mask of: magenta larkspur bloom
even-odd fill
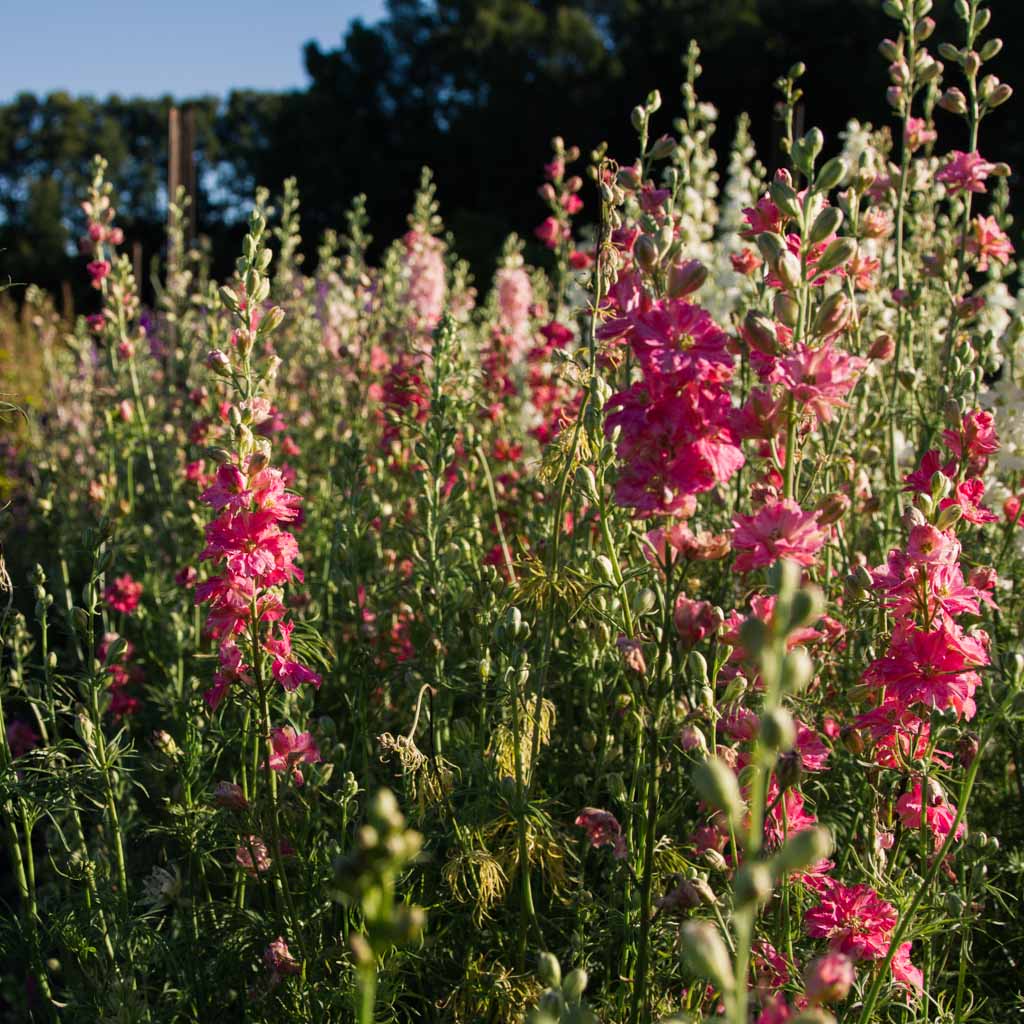
[[[290,953],[289,948],[283,937],[279,936],[272,942],[268,944],[263,957],[264,963],[271,973],[271,985],[276,985],[280,980],[282,976],[300,974],[301,966]]]
[[[937,851],[943,844],[952,830],[957,811],[955,807],[939,795],[929,795],[925,802],[924,815],[924,827],[931,835],[934,846]],[[920,831],[922,827],[922,805],[921,782],[917,780],[912,791],[903,794],[897,801],[895,810],[905,829]],[[957,826],[954,838],[960,840],[965,830],[962,821]]]
[[[883,958],[887,953],[892,932],[898,919],[896,909],[867,885],[846,886],[832,881],[827,887],[819,903],[805,913],[805,927],[809,936],[827,939],[831,950],[845,954],[854,960],[873,960]]]
[[[625,859],[627,851],[621,827],[614,815],[607,811],[591,807],[584,807],[575,820],[575,824],[585,830],[592,847],[597,848],[611,845],[613,856],[617,859]]]
[[[866,361],[835,348],[830,340],[816,348],[801,344],[779,359],[771,379],[783,385],[786,392],[792,396],[798,405],[814,415],[818,422],[831,422],[834,409],[847,407],[845,399],[854,386],[861,370],[867,365]]]
[[[818,526],[817,512],[805,512],[793,499],[780,499],[765,505],[752,516],[734,515],[733,548],[740,553],[735,562],[735,571],[743,573],[767,566],[783,558],[808,566],[815,563],[817,556],[826,539],[826,532]]]
[[[271,729],[271,744],[274,751],[269,760],[270,767],[275,771],[290,774],[297,786],[303,786],[304,778],[300,768],[301,763],[313,764],[321,762],[321,753],[315,741],[309,732],[298,733],[290,726]]]
[[[142,584],[134,580],[129,573],[116,578],[105,587],[103,594],[105,603],[113,610],[130,616],[139,605],[144,588]]]

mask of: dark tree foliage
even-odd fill
[[[224,266],[237,246],[235,228],[257,182],[277,190],[286,176],[296,175],[303,198],[304,237],[311,251],[322,228],[339,225],[353,194],[366,192],[378,240],[400,234],[421,165],[434,167],[444,214],[463,255],[484,272],[509,229],[528,235],[541,213],[535,194],[552,135],[560,134],[586,151],[606,138],[613,152],[630,152],[628,112],[655,86],[665,98],[661,126],[669,132],[682,78],[681,56],[692,37],[703,46],[701,94],[720,108],[718,149],[727,147],[737,115],[746,109],[764,134],[755,140],[766,163],[776,160],[770,130],[775,78],[798,59],[807,63],[805,123],[819,125],[834,149],[850,110],[880,126],[891,121],[884,99],[887,74],[876,43],[894,30],[878,0],[527,0],[390,0],[387,17],[374,25],[353,21],[336,50],[308,44],[304,55],[311,83],[305,91],[282,93],[234,92],[222,103],[208,97],[192,101],[197,111],[200,227],[212,240],[216,264]],[[42,100],[27,94],[0,108],[0,245],[4,272],[52,286],[72,275],[73,239],[79,223],[76,205],[92,153],[104,152],[120,189],[121,221],[151,256],[158,246],[166,196],[166,118],[170,100],[74,98],[58,92]],[[997,0],[992,4],[995,30],[1011,44],[992,70],[1016,86],[1015,43],[1022,38],[1024,3]],[[986,156],[1020,165],[1022,153],[1014,103],[982,145]],[[939,111],[944,147],[965,146],[962,124]],[[949,0],[937,2],[938,36],[957,40]]]

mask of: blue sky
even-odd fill
[[[337,47],[349,22],[357,17],[372,23],[385,13],[383,0],[135,0],[21,0],[0,5],[0,34],[3,40],[0,62],[0,103],[23,91],[42,93],[60,90],[103,97],[112,93],[128,96],[226,94],[233,87],[280,89],[303,86],[307,82],[301,54],[303,43],[312,39],[327,47]]]

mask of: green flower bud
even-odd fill
[[[743,811],[743,804],[737,779],[731,769],[720,758],[712,757],[698,764],[693,771],[693,782],[698,794],[707,804],[723,811],[734,825],[739,825]]]
[[[735,981],[731,959],[724,942],[716,926],[707,921],[699,920],[692,920],[685,923],[680,930],[680,937],[684,960],[694,976],[707,979],[723,993],[730,992],[735,988]]]

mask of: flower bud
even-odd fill
[[[895,352],[895,341],[889,334],[883,334],[874,340],[868,350],[867,355],[869,359],[879,362],[884,364],[891,360]]]
[[[848,169],[847,162],[840,157],[834,157],[824,164],[815,179],[813,187],[815,192],[827,192],[836,187],[846,176]]]
[[[638,265],[646,271],[651,271],[657,266],[659,255],[657,244],[651,236],[646,234],[639,237],[634,246],[634,257]]]
[[[967,103],[965,95],[959,88],[953,87],[945,91],[938,102],[939,106],[948,112],[960,115],[966,114],[967,108]]]
[[[646,120],[647,113],[642,106],[637,105],[632,109],[630,117],[633,128],[637,131],[641,131]]]
[[[835,239],[826,249],[815,268],[816,273],[822,273],[842,266],[857,253],[858,246],[856,240],[846,235]]]
[[[779,755],[777,761],[775,771],[777,783],[782,790],[790,789],[798,784],[803,774],[803,760],[798,750],[791,750]]]
[[[566,977],[561,986],[562,994],[568,1003],[574,1004],[579,1002],[588,983],[588,974],[583,968],[576,968]]]
[[[765,314],[755,310],[749,310],[744,319],[742,330],[743,336],[751,347],[766,355],[774,355],[778,353],[779,347],[774,324]]]
[[[667,285],[667,292],[670,297],[676,299],[685,297],[700,288],[707,278],[708,271],[705,265],[698,260],[691,260],[675,264],[669,269]]]
[[[814,667],[811,659],[804,647],[794,647],[792,651],[788,652],[783,659],[781,682],[784,689],[790,693],[800,693],[810,684],[814,676]]]
[[[819,307],[811,325],[811,332],[813,336],[825,337],[839,333],[848,325],[852,315],[852,307],[846,294],[840,290],[828,296]]]
[[[702,920],[692,920],[685,923],[680,930],[680,939],[684,958],[689,969],[694,976],[707,979],[722,992],[730,992],[736,987],[731,959],[718,928],[710,922]]]
[[[668,135],[663,135],[653,143],[648,154],[651,159],[658,160],[667,158],[673,153],[677,145],[676,139]]]
[[[843,221],[843,213],[838,207],[828,206],[823,209],[814,220],[810,230],[809,239],[812,244],[821,243],[836,233]]]
[[[1003,39],[995,37],[986,42],[982,47],[980,51],[981,59],[986,62],[991,60],[1000,53],[1003,47]]]
[[[761,716],[760,733],[760,740],[770,751],[787,751],[793,748],[796,737],[796,731],[793,719],[789,712],[783,708],[777,707],[766,712]]]
[[[542,983],[550,988],[557,988],[561,986],[561,970],[557,958],[549,952],[542,952],[538,960],[538,975]]]
[[[827,827],[815,826],[791,835],[773,859],[774,866],[780,874],[788,874],[806,869],[829,857],[834,849],[831,834]]]
[[[847,725],[842,727],[840,734],[841,741],[846,749],[853,755],[859,755],[864,751],[865,745],[862,733],[855,727],[851,725]]]
[[[784,289],[791,291],[795,290],[801,283],[801,264],[799,258],[791,252],[787,250],[780,255],[773,268]]]
[[[734,889],[735,906],[740,907],[748,906],[752,904],[759,906],[764,904],[770,898],[772,891],[772,871],[765,862],[751,862],[741,867],[736,877]]]
[[[830,525],[842,519],[851,507],[851,500],[847,495],[840,492],[833,492],[824,498],[818,507],[818,525]]]
[[[719,757],[710,757],[696,766],[693,773],[693,782],[698,795],[710,806],[723,811],[734,826],[738,826],[742,818],[743,805],[738,783],[736,777],[730,768]]]
[[[773,300],[773,314],[776,320],[793,329],[797,323],[799,315],[799,304],[794,297],[785,292],[777,292]]]
[[[811,1004],[841,1002],[849,993],[855,979],[855,970],[852,960],[841,952],[831,952],[810,962],[805,969],[803,975],[807,997]]]
[[[756,239],[756,243],[763,259],[770,266],[776,262],[787,249],[785,240],[779,235],[773,232],[761,232]]]

